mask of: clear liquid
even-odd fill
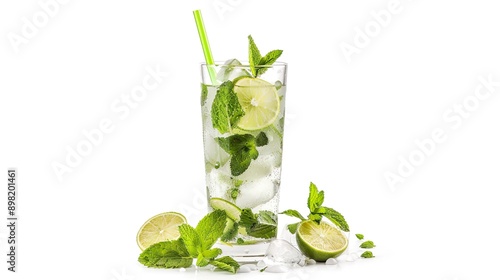
[[[250,208],[254,214],[264,210],[271,211],[277,218],[281,172],[282,146],[285,106],[285,85],[277,91],[280,98],[280,112],[273,124],[261,130],[251,131],[244,131],[237,129],[233,129],[232,133],[220,134],[218,130],[213,127],[211,117],[211,107],[218,88],[208,85],[208,94],[205,101],[202,105],[203,133],[205,157],[206,179],[208,198],[221,198],[230,202],[242,209]],[[215,139],[219,137],[226,137],[236,134],[251,134],[255,136],[263,131],[268,139],[268,144],[257,148],[259,155],[256,160],[252,160],[248,169],[240,175],[232,176],[230,169],[230,155],[219,146]],[[241,244],[243,240],[245,244],[252,244],[271,239],[258,238],[246,235],[245,231],[241,227],[236,237],[227,243]],[[210,207],[209,211],[214,211]]]

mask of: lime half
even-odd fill
[[[137,234],[136,240],[139,247],[143,250],[154,244],[159,242],[171,240],[175,240],[179,238],[180,234],[178,229],[179,225],[183,224],[187,222],[186,218],[182,214],[175,212],[165,212],[157,215],[151,218],[144,223]]]
[[[241,209],[239,207],[232,203],[226,200],[219,198],[211,198],[209,203],[212,208],[218,210],[224,210],[229,218],[236,222],[239,222],[241,213]]]
[[[334,258],[340,255],[346,250],[348,243],[346,236],[337,228],[327,223],[322,222],[318,225],[313,221],[308,220],[301,223],[298,228],[296,237],[299,248],[306,256],[317,261],[325,261],[330,258]]]
[[[259,130],[273,124],[280,112],[280,100],[275,86],[261,79],[249,77],[243,77],[234,82],[234,90],[245,114],[236,125],[244,130]]]

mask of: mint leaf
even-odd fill
[[[263,210],[259,212],[257,219],[258,222],[260,223],[277,226],[277,217],[273,212],[265,210]]]
[[[240,104],[236,95],[233,90],[233,83],[230,81],[226,81],[218,87],[217,92],[212,105],[211,112],[212,125],[222,134],[226,133],[231,131],[233,127],[244,114],[244,112]]]
[[[310,188],[307,206],[311,212],[312,213],[314,213],[316,209],[320,207],[323,202],[324,198],[324,193],[323,191],[319,192],[315,184],[311,182],[310,184]]]
[[[233,239],[237,236],[238,232],[239,224],[235,222],[230,219],[227,219],[226,223],[226,227],[224,230],[224,232],[220,239],[224,242],[227,242]]]
[[[277,60],[281,55],[283,51],[281,50],[275,50],[268,52],[265,56],[260,59],[259,64],[260,65],[266,65],[271,66],[274,62],[278,61]],[[265,72],[266,72],[268,68],[266,67],[260,67],[257,69],[257,73],[256,77],[263,74]]]
[[[346,232],[349,232],[349,226],[342,214],[333,209],[328,207],[323,207],[326,209],[326,213],[324,214],[322,214],[332,222],[337,225],[340,229]]]
[[[194,258],[198,256],[198,254],[202,252],[202,244],[200,238],[198,234],[194,228],[188,224],[183,224],[179,226],[180,237],[182,238],[182,239],[188,252],[189,252],[190,256]]]
[[[373,258],[375,257],[371,251],[366,251],[362,253],[361,256],[363,258]]]
[[[231,173],[234,177],[240,175],[247,170],[252,160],[257,159],[259,153],[256,148],[256,139],[253,135],[249,134],[237,134],[225,138],[221,137],[215,138],[221,148],[231,155],[230,161],[230,165]]]
[[[322,218],[322,215],[320,214],[311,213],[308,215],[308,219],[313,221],[317,223],[318,224],[319,224]]]
[[[208,96],[208,90],[207,85],[206,85],[202,83],[201,84],[201,90],[202,88],[201,95],[201,105],[202,107],[205,103]]]
[[[214,245],[218,238],[222,236],[224,229],[226,225],[226,219],[227,217],[225,211],[221,210],[215,210],[204,217],[198,224],[196,228],[196,232],[198,233],[201,243],[202,250],[208,250]]]
[[[211,264],[220,269],[226,271],[233,273],[236,273],[240,266],[235,260],[228,256],[224,256],[226,257],[223,257],[210,261],[210,265]]]
[[[224,149],[228,154],[233,155],[239,152],[243,149],[247,148],[248,149],[255,147],[255,138],[253,135],[249,134],[236,134],[225,138],[221,137],[216,138],[216,140],[222,149]]]
[[[367,241],[363,242],[360,246],[360,248],[365,248],[363,249],[372,248],[376,247],[376,246],[373,241]]]
[[[261,132],[257,135],[256,140],[256,145],[259,147],[264,146],[268,144],[268,139],[265,133],[263,132]]]
[[[266,55],[260,59],[259,64],[260,65],[271,65],[275,62],[276,62],[283,52],[283,50],[273,50],[269,52]]]
[[[295,210],[289,209],[290,210],[286,210],[280,213],[280,214],[284,214],[291,217],[295,217],[301,219],[302,221],[306,220],[299,212]]]
[[[296,223],[287,225],[287,227],[290,232],[290,233],[295,234],[298,228],[298,225],[301,223],[299,222]]]
[[[276,226],[271,224],[267,224],[259,222],[259,219],[263,220],[268,220],[268,213],[264,212],[264,218],[259,218],[259,215],[254,215],[250,208],[246,208],[241,211],[240,220],[239,224],[245,228],[248,235],[253,237],[260,238],[269,238],[276,237]]]
[[[150,246],[139,255],[138,261],[142,264],[148,267],[165,268],[178,268],[182,267],[186,268],[192,265],[193,259],[190,255],[185,246],[182,239],[172,241],[160,242]]]
[[[209,264],[210,260],[210,259],[204,257],[202,253],[200,253],[197,258],[196,266],[201,267],[207,266]]]
[[[249,228],[247,228],[247,234],[252,237],[268,239],[271,238],[276,237],[277,231],[277,229],[275,225],[262,224],[258,223]]]
[[[251,209],[247,208],[243,208],[241,213],[240,216],[240,225],[247,228],[252,226],[257,223],[258,223],[257,219],[253,213]]]
[[[203,257],[210,259],[214,259],[215,258],[221,254],[222,254],[222,250],[219,248],[214,248],[206,250],[202,253]]]
[[[364,235],[362,234],[355,234],[356,237],[360,240],[364,239]]]
[[[246,147],[242,149],[238,152],[232,155],[230,161],[230,168],[232,176],[236,176],[240,175],[245,172],[248,168],[250,164],[252,159],[256,160],[259,154],[254,145],[251,147]]]
[[[259,50],[254,41],[251,35],[248,36],[249,44],[249,62],[251,71],[253,76],[257,78],[257,70],[255,66],[259,65],[260,61],[262,57]]]

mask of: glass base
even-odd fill
[[[217,246],[223,251],[222,255],[230,256],[238,262],[241,263],[255,263],[265,258],[265,254],[269,245],[269,242],[260,242],[255,244],[241,245],[230,245],[222,243],[218,243]]]

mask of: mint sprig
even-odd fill
[[[323,217],[325,217],[340,228],[342,230],[349,233],[349,228],[348,224],[342,214],[330,207],[322,206],[325,198],[324,191],[319,191],[314,183],[311,182],[309,189],[309,196],[307,201],[307,205],[309,209],[308,220],[311,220],[319,224]],[[302,221],[307,220],[296,210],[289,209],[280,213],[289,216],[293,217],[298,218]],[[299,223],[298,223],[288,225],[288,230],[292,233],[296,233]]]
[[[221,237],[226,226],[227,214],[222,210],[216,210],[203,217],[195,228],[188,224],[183,224],[179,226],[180,238],[176,240],[157,243],[151,246],[141,253],[139,257],[139,262],[149,267],[166,268],[171,268],[188,267],[192,265],[194,259],[196,258],[196,265],[202,267],[211,264],[223,270],[235,273],[240,265],[230,257],[217,258],[223,251],[219,248],[212,248],[216,241]]]
[[[238,134],[232,135],[228,137],[219,137],[215,139],[219,144],[220,147],[230,155],[230,168],[232,176],[238,176],[245,172],[248,168],[252,160],[257,160],[259,153],[256,148],[262,146],[267,145],[268,141],[267,137],[263,131],[256,137],[250,134]]]
[[[257,214],[254,214],[250,208],[244,208],[241,213],[239,225],[245,227],[247,235],[258,238],[263,238],[267,239],[271,238],[276,237],[277,231],[277,217],[272,212],[268,211],[261,211]]]
[[[222,134],[233,131],[232,129],[243,115],[245,114],[240,104],[236,95],[233,90],[234,84],[230,81],[226,81],[218,87],[211,109],[211,118],[213,127],[219,131]]]
[[[281,55],[283,51],[281,50],[274,50],[269,52],[263,57],[260,52],[251,35],[248,36],[249,44],[249,62],[252,74],[254,77],[258,77],[267,71],[268,67],[265,66],[271,66]]]

